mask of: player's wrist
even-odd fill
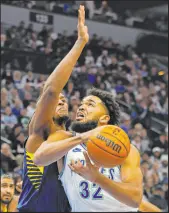
[[[76,41],[79,45],[84,46],[87,44],[86,40],[84,38],[80,37],[78,37],[77,41]]]
[[[100,170],[96,171],[95,171],[94,175],[95,175],[93,183],[98,184],[100,183],[100,181],[102,174],[98,171]]]
[[[81,132],[81,137],[83,141],[87,142],[91,134],[89,130],[88,132],[82,133]]]

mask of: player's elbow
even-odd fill
[[[58,97],[58,92],[57,87],[52,86],[50,85],[46,85],[43,91],[43,97],[48,97],[49,98],[56,99],[57,95]]]
[[[42,151],[37,151],[39,152],[35,152],[33,161],[35,165],[40,166],[47,166],[43,164],[46,164],[43,162],[44,156],[44,152]]]

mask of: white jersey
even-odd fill
[[[97,185],[87,180],[80,176],[76,173],[72,172],[68,165],[69,165],[71,160],[77,161],[79,159],[85,166],[85,159],[83,153],[86,149],[85,145],[79,145],[69,151],[65,157],[64,167],[63,170],[60,175],[60,179],[64,188],[65,192],[67,196],[72,209],[72,212],[128,212],[135,211],[135,213],[138,209],[130,207],[120,202],[113,197],[111,196]],[[100,171],[102,174],[113,180],[117,182],[121,182],[120,173],[120,167],[115,167],[113,168],[101,168]]]

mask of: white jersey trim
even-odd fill
[[[66,165],[67,155],[67,153],[64,157],[64,164],[62,169],[58,177],[58,178],[60,181],[64,173]]]

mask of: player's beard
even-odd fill
[[[91,130],[96,128],[98,124],[98,121],[91,121],[80,123],[82,122],[74,121],[71,125],[71,130],[76,132],[79,133],[83,133]]]
[[[12,199],[11,197],[11,200],[1,200],[1,201],[3,204],[8,205],[11,201]]]
[[[58,118],[53,117],[53,120],[55,124],[60,126],[64,124],[66,124],[66,123],[69,119],[69,117],[67,116],[63,116]]]

